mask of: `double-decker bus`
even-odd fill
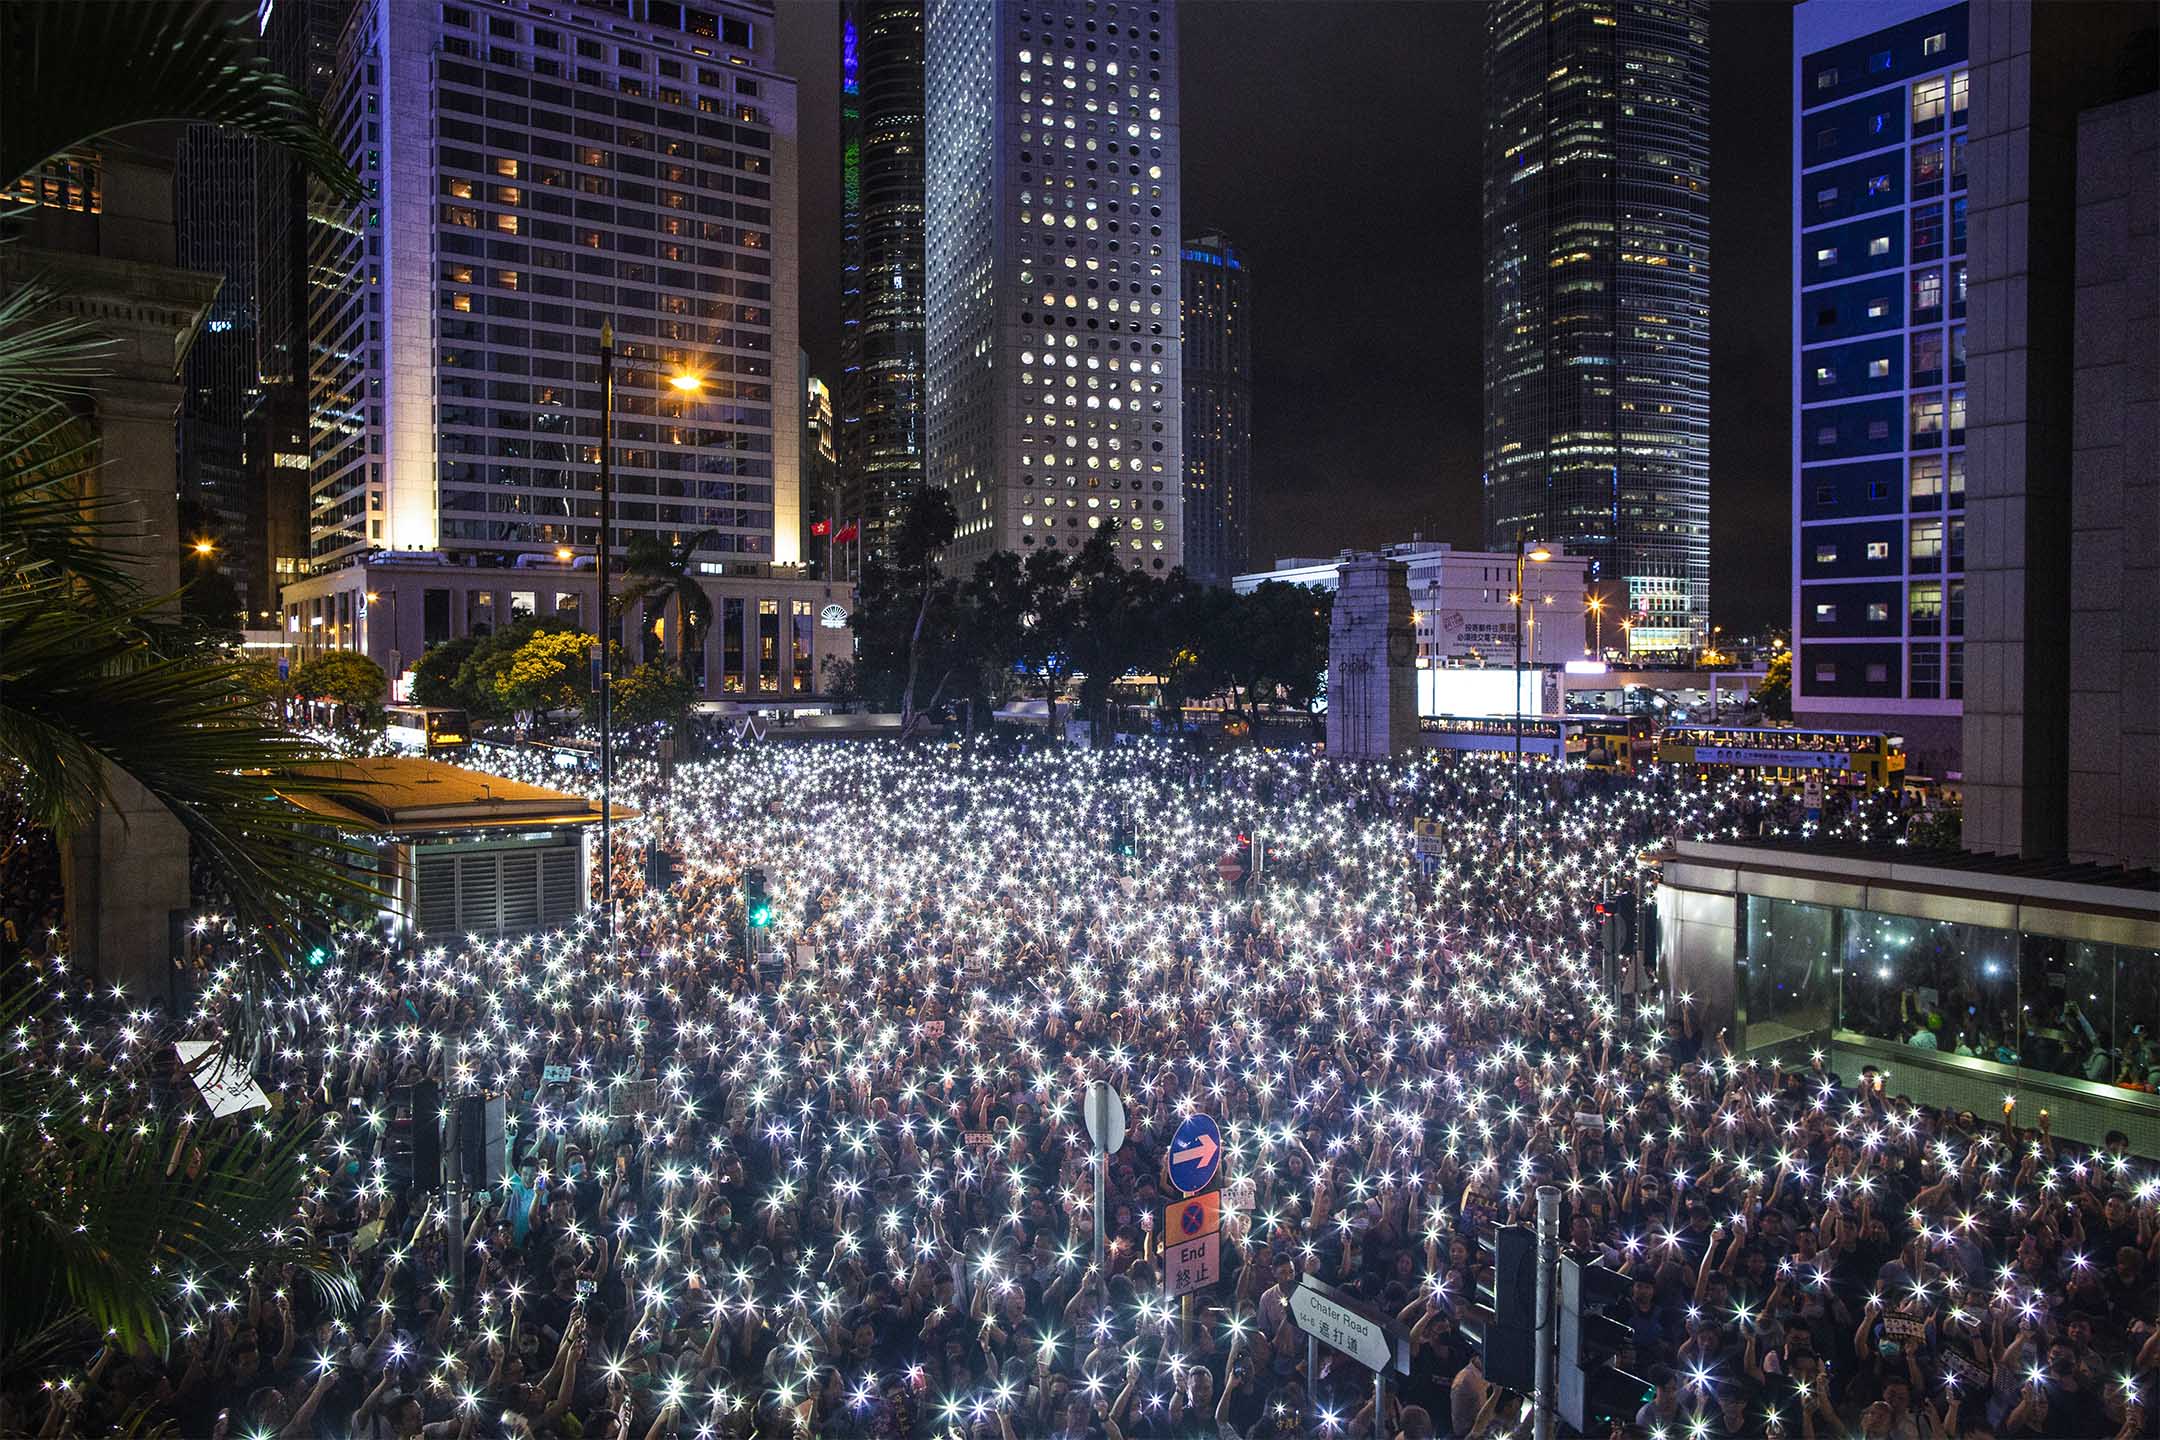
[[[1797,782],[1813,774],[1830,783],[1879,788],[1901,785],[1906,762],[1902,737],[1878,731],[1806,729],[1778,727],[1675,725],[1663,730],[1657,745],[1659,762],[1707,773],[1712,769],[1746,769],[1780,781]]]
[[[1523,716],[1520,722],[1520,748],[1523,755],[1580,762],[1592,770],[1629,774],[1654,759],[1653,725],[1649,717],[1592,716],[1553,717]],[[1517,720],[1511,715],[1494,716],[1424,716],[1419,720],[1426,748],[1513,754],[1516,748]]]
[[[385,713],[385,738],[402,749],[427,756],[462,754],[470,744],[470,732],[466,712],[457,708],[411,706],[390,706]]]

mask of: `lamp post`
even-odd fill
[[[612,888],[612,747],[610,625],[611,574],[612,433],[614,333],[611,322],[603,322],[599,343],[601,410],[599,461],[599,526],[597,552],[598,599],[596,625],[599,648],[598,681],[602,753],[602,887],[603,933],[611,944],[615,931]]]
[[[1601,596],[1594,594],[1588,600],[1588,607],[1593,617],[1596,637],[1594,651],[1595,657],[1602,660],[1603,656],[1602,645],[1602,617],[1603,601]]]
[[[1513,601],[1515,606],[1515,650],[1512,682],[1514,690],[1513,729],[1514,770],[1511,775],[1510,795],[1515,824],[1515,844],[1518,869],[1521,863],[1520,786],[1521,781],[1523,709],[1521,691],[1521,672],[1523,665],[1524,619],[1525,603],[1524,578],[1526,561],[1542,563],[1552,558],[1548,549],[1529,540],[1522,529],[1516,531],[1516,552]]]

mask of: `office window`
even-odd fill
[[[1867,438],[1871,441],[1881,441],[1889,438],[1890,431],[1889,422],[1882,419],[1873,419],[1868,422],[1867,431]]]
[[[1879,357],[1869,361],[1867,373],[1869,379],[1884,379],[1889,375],[1889,360],[1885,357]]]
[[[1932,384],[1941,382],[1944,359],[1944,339],[1941,331],[1930,329],[1912,333],[1910,344],[1910,381],[1916,385]]]
[[[1867,193],[1871,196],[1876,196],[1888,193],[1891,187],[1891,177],[1885,173],[1870,177],[1867,186]]]
[[[1831,564],[1836,562],[1838,554],[1837,547],[1833,544],[1818,544],[1815,549],[1815,563],[1820,564]]]
[[[1887,601],[1872,601],[1867,603],[1866,612],[1866,618],[1869,623],[1886,623],[1889,619],[1889,605]]]
[[[1889,683],[1888,667],[1886,662],[1869,662],[1866,667],[1866,681],[1872,685],[1882,685]]]
[[[1835,602],[1819,602],[1814,605],[1814,618],[1819,623],[1834,623],[1837,618],[1838,609]]]
[[[1915,127],[1940,121],[1944,115],[1946,91],[1946,83],[1943,77],[1938,76],[1915,83],[1912,94],[1912,120]]]
[[[1833,89],[1839,84],[1839,69],[1833,66],[1820,69],[1815,78],[1815,85],[1818,90],[1826,90]]]
[[[1944,527],[1940,519],[1913,520],[1910,525],[1909,556],[1915,562],[1929,562],[1929,568],[1935,568],[1935,562],[1939,562],[1943,552]]]
[[[1890,547],[1888,541],[1871,541],[1866,543],[1866,558],[1871,561],[1888,560]]]
[[[722,603],[722,689],[728,692],[740,692],[746,689],[745,671],[745,602],[742,598],[725,598]]]
[[[1820,207],[1829,207],[1836,203],[1839,193],[1837,187],[1831,186],[1818,190],[1815,197],[1816,204]]]
[[[1949,633],[1953,635],[1962,635],[1964,630],[1965,610],[1965,582],[1961,580],[1951,580],[1947,587],[1946,613]]]
[[[1940,269],[1931,269],[1914,272],[1911,283],[1912,291],[1912,321],[1917,322],[1941,318],[1943,280]]]
[[[1870,239],[1868,253],[1870,257],[1878,257],[1888,254],[1890,249],[1890,238],[1886,235],[1878,235]]]
[[[1961,699],[1963,695],[1963,659],[1964,647],[1960,642],[1948,645],[1946,699]]]
[[[1815,371],[1815,383],[1819,386],[1828,386],[1835,383],[1836,375],[1834,367],[1824,366],[1818,366]]]
[[[1819,483],[1815,486],[1814,495],[1815,503],[1820,506],[1829,506],[1836,504],[1836,488],[1834,484],[1824,483]]]
[[[1933,633],[1938,629],[1943,615],[1944,597],[1942,583],[1937,581],[1911,583],[1908,593],[1910,622],[1915,633]]]
[[[758,687],[759,691],[776,692],[780,689],[780,618],[778,600],[760,599],[757,604],[758,633],[756,642],[758,658]]]
[[[812,603],[804,600],[791,600],[790,605],[791,636],[790,689],[798,694],[813,689],[812,658],[814,624]]]
[[[1962,504],[1965,493],[1966,468],[1964,451],[1953,451],[1948,458],[1948,478],[1947,493],[1953,503]]]
[[[1969,91],[1969,72],[1963,70],[1954,73],[1951,79],[1951,116],[1953,124],[1961,124],[1965,122],[1968,107]]]
[[[1818,264],[1823,265],[1834,264],[1838,257],[1838,249],[1834,246],[1826,246],[1817,248],[1815,255],[1815,259]]]
[[[1932,203],[1914,208],[1911,214],[1911,259],[1926,260],[1938,258],[1943,254],[1944,218],[1940,205]]]
[[[1828,447],[1837,444],[1839,437],[1837,427],[1833,424],[1818,426],[1816,434],[1816,444],[1821,447]]]
[[[1885,481],[1878,479],[1869,480],[1867,493],[1870,500],[1880,500],[1889,498],[1891,491],[1891,486]]]
[[[1911,434],[1915,444],[1934,443],[1943,431],[1944,401],[1940,394],[1914,395],[1910,402]]]
[[[1911,153],[1911,178],[1915,196],[1938,193],[1943,179],[1945,166],[1944,145],[1939,141],[1914,147]]]
[[[1923,43],[1923,57],[1930,57],[1943,53],[1946,48],[1947,36],[1945,32],[1938,32],[1924,38]]]
[[[1887,297],[1877,297],[1869,300],[1866,310],[1868,318],[1873,319],[1884,318],[1888,313],[1889,307]]]
[[[1883,50],[1870,55],[1868,62],[1869,73],[1874,74],[1885,72],[1892,67],[1894,56],[1891,50]]]
[[[1950,393],[1949,402],[1948,424],[1950,443],[1959,445],[1964,442],[1967,418],[1967,408],[1966,391],[1955,390]]]
[[[1944,459],[1940,456],[1914,457],[1910,462],[1909,481],[1909,495],[1915,500],[1934,500],[1942,494],[1944,482]],[[1962,459],[1962,452],[1957,458]]]
[[[1838,676],[1838,670],[1835,662],[1827,661],[1817,662],[1814,668],[1814,678],[1817,683],[1827,685],[1836,683]]]
[[[1948,567],[1953,570],[1963,570],[1965,555],[1965,518],[1961,515],[1952,515],[1948,523]]]
[[[1909,692],[1911,699],[1939,699],[1941,676],[1941,654],[1939,645],[1921,644],[1913,647],[1910,657],[1909,674]]]

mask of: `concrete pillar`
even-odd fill
[[[1420,746],[1416,698],[1416,635],[1405,562],[1361,553],[1342,562],[1331,622],[1328,688],[1327,749],[1331,758],[1384,759],[1416,753]]]

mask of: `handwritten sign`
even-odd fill
[[[216,1054],[217,1043],[209,1041],[175,1041],[174,1047],[185,1069],[214,1116],[219,1118],[257,1108],[269,1109],[269,1100],[244,1067]]]
[[[547,1064],[543,1070],[543,1084],[570,1083],[574,1077],[572,1067],[566,1064]]]

